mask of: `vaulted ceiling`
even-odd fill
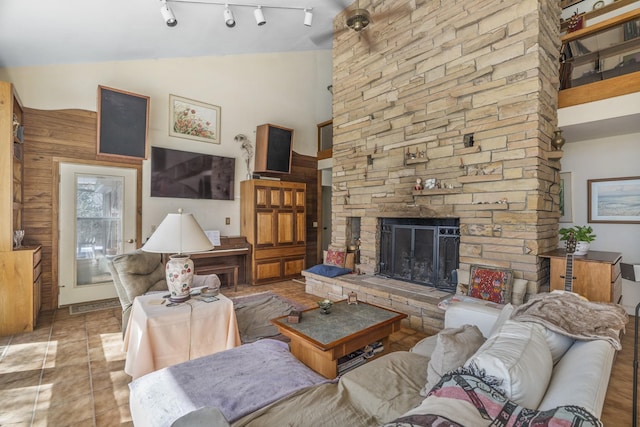
[[[9,67],[144,59],[263,53],[331,49],[333,24],[333,18],[353,0],[286,0],[228,1],[236,21],[235,28],[226,27],[223,16],[225,5],[206,3],[214,0],[169,0],[167,4],[177,18],[178,24],[172,28],[167,26],[160,12],[161,0],[1,0],[0,5],[0,67]],[[255,5],[262,5],[266,24],[258,27],[254,15]],[[311,26],[304,26],[304,8],[312,9],[313,21]]]

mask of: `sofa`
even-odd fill
[[[452,303],[446,308],[444,330],[419,342],[409,351],[392,352],[376,358],[330,382],[322,381],[296,389],[263,406],[229,416],[213,404],[202,403],[171,419],[149,424],[148,415],[163,411],[162,405],[175,405],[175,401],[158,403],[162,398],[153,395],[162,386],[143,376],[130,385],[132,416],[135,425],[227,425],[227,419],[233,427],[282,425],[299,426],[360,426],[441,425],[487,425],[500,416],[505,426],[516,420],[523,426],[543,420],[563,420],[569,425],[598,425],[616,350],[620,346],[616,336],[627,321],[624,310],[613,304],[580,303],[594,306],[603,313],[608,333],[601,337],[589,336],[569,330],[566,335],[555,332],[556,327],[527,319],[528,313],[522,307],[575,297],[541,294],[519,308],[509,304],[501,307],[468,301]],[[247,395],[239,394],[231,387],[218,391],[237,407]],[[207,361],[198,373],[201,382],[217,373],[216,361]],[[256,382],[260,381],[260,372],[248,372],[238,363],[235,375],[257,375]],[[194,385],[188,382],[170,385],[173,390],[188,389]],[[145,408],[145,402],[155,401],[155,408]],[[581,306],[586,316],[595,316]],[[256,386],[255,395],[263,393]]]

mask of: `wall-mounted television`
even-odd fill
[[[152,147],[151,156],[151,197],[160,197],[221,200],[234,200],[235,158],[224,157],[213,155],[176,150],[158,147]]]

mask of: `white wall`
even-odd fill
[[[573,207],[574,225],[587,225],[587,179],[640,176],[640,133],[629,134],[585,141],[570,141],[563,147],[562,172],[572,172]],[[640,224],[609,224],[593,223],[588,225],[592,226],[597,237],[591,246],[592,250],[616,252],[622,253],[624,262],[640,262]],[[640,282],[633,282],[623,279],[623,304],[629,314],[633,313],[636,305],[640,302]],[[564,223],[560,226],[572,226]]]
[[[247,171],[239,144],[234,142],[234,136],[241,133],[247,135],[254,144],[256,126],[265,123],[277,124],[295,129],[293,150],[301,154],[315,156],[317,151],[317,124],[331,118],[331,95],[325,88],[332,83],[332,51],[305,52],[116,62],[0,69],[0,79],[14,83],[24,107],[47,110],[78,109],[96,111],[97,86],[102,85],[150,97],[149,145],[236,158],[235,201],[221,201],[161,198],[150,198],[150,160],[143,162],[143,241],[150,236],[152,225],[158,225],[165,215],[181,207],[187,212],[193,213],[203,228],[220,230],[222,235],[240,235],[239,182],[246,178]],[[168,136],[168,123],[169,93],[221,107],[221,144],[211,144]],[[231,225],[225,225],[225,217],[231,218]]]

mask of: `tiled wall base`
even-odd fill
[[[433,288],[367,274],[361,275],[351,274],[330,278],[303,271],[302,274],[305,278],[305,289],[307,293],[335,301],[346,299],[348,294],[352,291],[356,292],[359,300],[374,304],[407,314],[404,326],[430,334],[434,334],[443,329],[444,311],[438,308],[437,303],[453,294],[441,291]]]

